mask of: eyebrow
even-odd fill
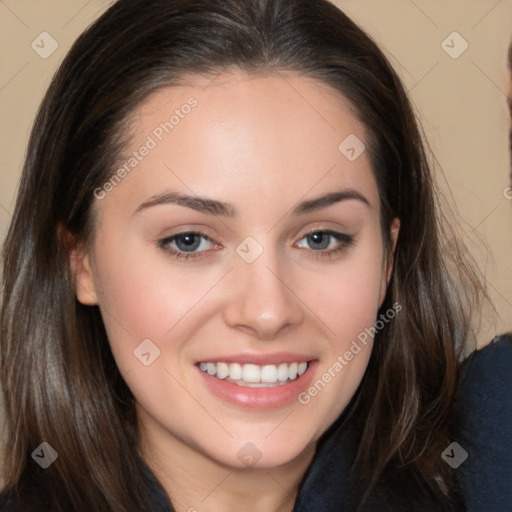
[[[187,207],[202,213],[207,214],[232,218],[237,216],[237,212],[233,205],[217,200],[205,197],[194,195],[189,195],[171,191],[155,195],[148,200],[138,206],[134,214],[152,207],[162,205],[174,204]],[[356,200],[371,208],[371,203],[359,192],[352,189],[347,189],[339,191],[328,193],[319,197],[301,202],[293,208],[292,215],[302,215],[316,211],[345,200]]]

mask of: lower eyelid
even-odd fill
[[[189,252],[183,251],[168,245],[175,241],[180,235],[191,234],[198,236],[202,239],[206,240],[211,243],[214,248],[220,245],[208,236],[200,232],[184,231],[165,238],[158,241],[158,246],[169,254],[177,259],[198,258],[210,257],[211,249]],[[317,258],[333,256],[350,247],[354,241],[354,237],[343,233],[325,229],[317,229],[304,234],[299,241],[303,240],[309,235],[317,233],[323,233],[328,235],[338,241],[338,247],[331,249],[318,250],[310,249],[312,256]]]

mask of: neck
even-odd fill
[[[250,512],[291,512],[303,477],[314,456],[315,444],[308,445],[296,458],[280,466],[271,468],[241,468],[228,466],[210,458],[199,450],[177,439],[163,429],[144,429],[141,425],[141,455],[169,497],[175,512],[233,512],[243,510]]]

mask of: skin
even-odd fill
[[[240,72],[226,71],[214,80],[202,78],[152,94],[129,120],[133,139],[128,152],[138,149],[157,126],[192,96],[199,104],[111,191],[95,202],[95,234],[87,247],[76,247],[70,255],[77,282],[77,298],[84,304],[99,305],[117,365],[134,395],[141,438],[140,451],[179,511],[291,510],[301,478],[313,458],[316,441],[346,406],[363,377],[371,351],[371,341],[306,406],[296,401],[289,405],[267,410],[250,410],[225,403],[210,392],[194,364],[208,356],[286,352],[306,354],[317,361],[313,383],[331,366],[365,328],[373,326],[389,280],[391,265],[384,253],[379,213],[381,203],[366,151],[351,163],[337,148],[350,133],[365,141],[365,129],[352,113],[348,101],[322,83],[295,74],[282,72],[250,77]],[[232,218],[205,214],[177,204],[161,204],[136,211],[141,204],[169,190],[212,198],[231,204],[239,214]],[[204,257],[186,260],[173,258],[157,242],[187,229],[206,234],[198,249]],[[359,192],[369,203],[350,198],[304,215],[290,214],[296,203],[346,188]],[[355,237],[353,243],[330,258],[324,253],[343,245],[328,236],[329,248],[318,250],[305,235],[312,230],[329,229]],[[151,339],[162,353],[147,367],[134,356],[134,349],[145,339]],[[247,236],[252,236],[264,250],[253,263],[246,263],[235,250]],[[262,453],[257,464],[248,468],[236,454],[249,441]],[[400,224],[395,218],[390,234],[394,245]]]

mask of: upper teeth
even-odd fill
[[[246,364],[242,365],[237,363],[228,364],[223,362],[200,362],[199,368],[210,375],[215,376],[220,379],[224,379],[228,377],[232,380],[242,380],[248,383],[270,383],[283,382],[289,379],[293,380],[302,375],[307,370],[308,362],[303,362],[299,363],[295,362],[289,364],[283,363],[276,365],[270,364],[261,366],[252,364]]]

